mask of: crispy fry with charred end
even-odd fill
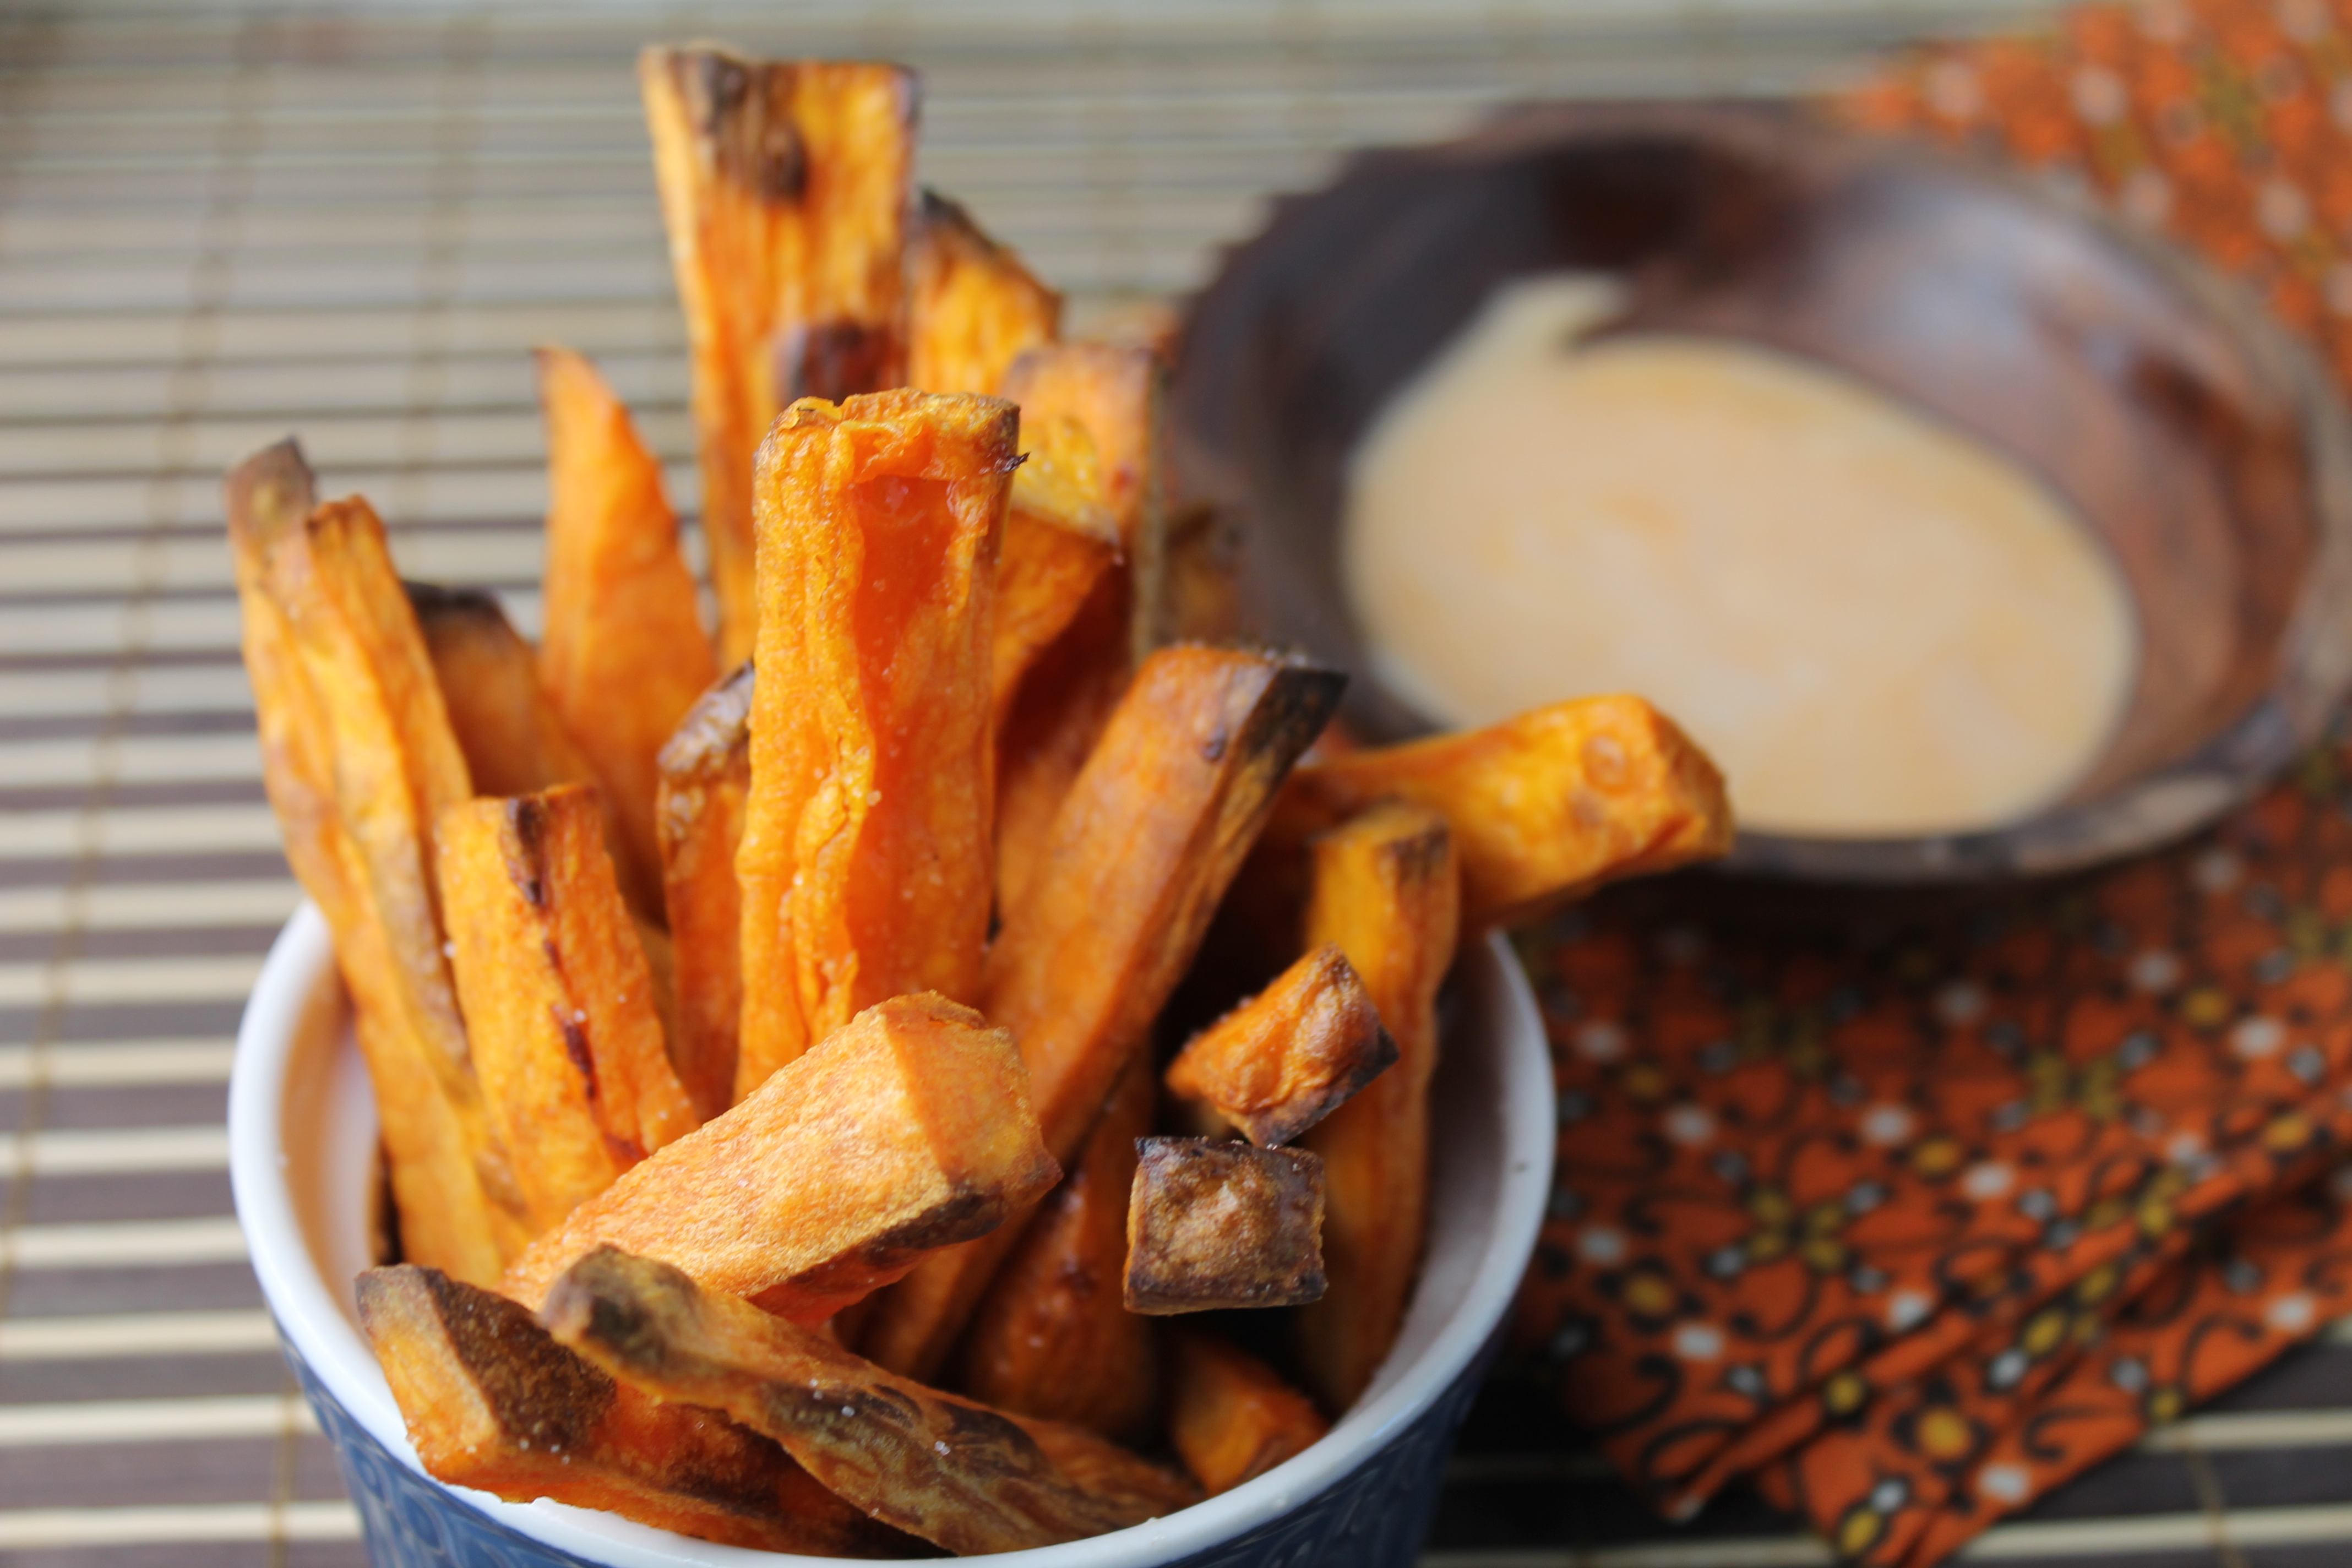
[[[1330,1426],[1310,1401],[1263,1363],[1222,1340],[1186,1330],[1170,1331],[1169,1437],[1187,1468],[1208,1494],[1216,1495],[1257,1477],[1301,1452],[1328,1433]]]
[[[317,506],[311,473],[290,440],[258,453],[228,476],[226,500],[242,611],[244,658],[256,693],[266,787],[283,828],[289,862],[329,921],[381,1116],[393,1189],[410,1256],[472,1281],[491,1282],[528,1235],[511,1171],[489,1133],[443,949],[445,938],[431,874],[432,827],[440,810],[470,795],[469,780],[417,622],[393,571],[380,522],[358,500]]]
[[[1013,359],[1029,348],[1058,338],[1062,297],[1033,277],[1015,253],[989,237],[961,205],[927,188],[920,193],[908,248],[907,384],[929,392],[996,394]]]
[[[1125,1304],[1130,1312],[1162,1315],[1218,1309],[1298,1305],[1321,1299],[1326,1284],[1320,1241],[1325,1200],[1321,1158],[1304,1150],[1262,1149],[1240,1142],[1150,1137],[1140,1142],[1129,1213]]]
[[[719,673],[699,620],[695,583],[678,546],[677,520],[664,497],[660,465],[637,438],[625,409],[587,360],[569,351],[543,348],[537,353],[540,390],[548,431],[551,503],[548,514],[543,632],[538,658],[539,679],[554,710],[584,754],[625,845],[634,895],[656,915],[661,908],[654,879],[660,861],[655,824],[657,752],[693,703]]]
[[[1058,470],[1108,516],[1116,532],[1121,560],[1100,575],[1054,642],[1031,656],[999,728],[996,840],[998,903],[1007,907],[1018,898],[1043,855],[1057,811],[1138,665],[1156,643],[1164,528],[1160,432],[1163,366],[1148,349],[1094,343],[1044,345],[1023,355],[1007,374],[1003,394],[1021,406],[1024,445],[1042,471]]]
[[[741,968],[747,977],[736,1079],[739,1098],[859,1010],[888,997],[928,989],[965,1003],[977,1000],[991,909],[992,737],[989,708],[994,563],[1015,456],[1016,412],[1000,399],[900,392],[794,405],[761,447],[757,489],[761,621],[751,744],[751,784],[736,868],[742,894]]]
[[[774,1439],[834,1493],[876,1519],[961,1554],[1045,1546],[1129,1526],[1183,1507],[1196,1497],[1188,1484],[1080,1428],[1021,1419],[891,1374],[817,1333],[706,1289],[676,1268],[606,1247],[580,1260],[551,1289],[542,1317],[553,1336],[614,1376],[660,1399],[718,1406],[747,1426]]]
[[[756,1299],[768,1310],[812,1325],[905,1272],[929,1250],[985,1234],[1049,1189],[1060,1172],[1040,1143],[1025,1072],[1010,1037],[972,1011],[931,994],[881,1003],[789,1066],[727,1113],[652,1155],[534,1243],[508,1273],[501,1289],[532,1306],[571,1262],[605,1243],[678,1265],[713,1290]]]
[[[1454,954],[1458,931],[1459,878],[1447,821],[1430,808],[1392,802],[1374,807],[1313,840],[1306,927],[1310,941],[1333,944],[1349,955],[1399,1047],[1397,1064],[1308,1133],[1304,1143],[1325,1160],[1324,1249],[1329,1289],[1322,1301],[1302,1310],[1294,1326],[1300,1366],[1310,1386],[1332,1410],[1345,1410],[1359,1398],[1391,1346],[1403,1320],[1421,1258],[1427,1202],[1428,1087],[1438,1052],[1436,995]]]
[[[1263,1148],[1286,1143],[1339,1107],[1396,1060],[1399,1053],[1362,982],[1339,948],[1325,943],[1307,953],[1264,991],[1194,1037],[1170,1065],[1163,1080],[1171,1092],[1186,1100],[1206,1104]]]
[[[739,1546],[829,1556],[900,1556],[914,1543],[875,1523],[827,1491],[772,1441],[735,1424],[717,1410],[657,1401],[609,1376],[557,1342],[518,1304],[428,1268],[404,1265],[368,1270],[356,1280],[359,1314],[426,1471],[447,1483],[487,1490],[514,1502],[547,1498],[582,1507],[613,1510],[648,1525]]]
[[[720,614],[719,653],[728,667],[751,653],[755,621],[751,483],[754,453],[778,412],[803,395],[835,399],[899,384],[905,223],[918,93],[912,72],[885,63],[750,60],[711,47],[645,49],[638,69],[677,284],[688,326],[702,483],[702,521]]]
[[[651,1152],[692,1131],[698,1120],[667,1058],[648,965],[614,879],[593,787],[574,784],[536,795],[464,802],[441,819],[438,868],[457,985],[491,1121],[513,1161],[534,1227],[544,1231]]]
[[[1113,1437],[1139,1436],[1157,1406],[1157,1345],[1148,1321],[1124,1310],[1121,1293],[1126,1251],[1126,1212],[1136,1163],[1136,1141],[1150,1131],[1156,1096],[1149,1063],[1139,1056],[1129,1067],[1066,1179],[1045,1201],[977,1311],[960,1352],[963,1371],[955,1384],[978,1400],[1021,1415],[1076,1424]]]
[[[1141,1046],[1152,1021],[1191,961],[1204,926],[1293,763],[1329,717],[1345,678],[1262,653],[1184,647],[1160,651],[1140,670],[1064,805],[1034,885],[1006,910],[990,957],[985,1011],[1020,1042],[1046,1146],[1062,1163],[1074,1163],[1111,1086]],[[939,1254],[893,1289],[866,1331],[863,1345],[882,1364],[921,1377],[939,1368],[1016,1236],[1008,1233]]]
[[[1722,779],[1711,760],[1668,719],[1635,696],[1605,696],[1566,700],[1482,730],[1351,753],[1298,769],[1265,832],[1268,853],[1286,853],[1310,836],[1384,798],[1396,797],[1437,809],[1452,826],[1461,868],[1463,923],[1473,931],[1529,920],[1609,880],[1658,872],[1725,854],[1734,828]]]
[[[665,900],[675,953],[677,1025],[669,1037],[673,1062],[701,1118],[708,1121],[733,1102],[741,999],[740,892],[735,866],[750,784],[750,720],[753,689],[752,665],[747,661],[709,691],[689,710],[658,756],[657,825]]]

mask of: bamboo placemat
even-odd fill
[[[630,67],[640,41],[718,35],[761,52],[890,55],[926,72],[924,180],[960,197],[1071,297],[1074,325],[1200,283],[1275,192],[1316,184],[1347,147],[1446,134],[1507,100],[1542,95],[1788,94],[1830,83],[1891,41],[2013,21],[2011,0],[1609,0],[1465,5],[1443,1],[794,4],[743,7],[238,7],[0,5],[0,1563],[57,1565],[361,1563],[354,1516],[281,1364],[231,1215],[221,1106],[236,1018],[271,934],[296,901],[261,792],[216,493],[223,468],[289,430],[300,435],[329,493],[364,490],[390,518],[406,574],[499,587],[527,630],[535,621],[541,438],[525,349],[560,340],[598,357],[671,465],[674,495],[692,506],[684,363]],[[2272,1568],[2352,1563],[2352,1336],[2340,1332],[1983,1540],[1974,1561]],[[1681,1532],[1657,1526],[1529,1395],[1497,1388],[1479,1410],[1451,1478],[1430,1561],[1457,1568],[1752,1568],[1826,1562],[1825,1549],[1762,1510],[1727,1502]]]

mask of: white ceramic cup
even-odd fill
[[[549,1500],[520,1504],[427,1480],[421,1489],[370,1456],[376,1446],[423,1477],[395,1403],[357,1324],[352,1279],[367,1265],[378,1135],[373,1095],[353,1040],[323,918],[305,903],[275,942],[241,1022],[230,1091],[231,1165],[237,1213],[262,1289],[362,1507],[378,1568],[415,1562],[582,1563],[616,1568],[745,1568],[830,1561],[717,1545]],[[1362,1562],[1373,1514],[1425,1523],[1447,1447],[1534,1245],[1549,1187],[1555,1130],[1550,1060],[1533,998],[1508,946],[1496,937],[1466,948],[1456,969],[1452,1016],[1433,1091],[1431,1238],[1421,1281],[1398,1343],[1365,1395],[1320,1442],[1264,1476],[1171,1516],[1101,1537],[999,1557],[1010,1568],[1146,1568],[1146,1564]],[[390,1536],[418,1533],[416,1498],[459,1513],[424,1521],[436,1542],[415,1550]],[[1343,1558],[1318,1550],[1319,1538],[1344,1530],[1354,1539]],[[1409,1561],[1419,1541],[1387,1542]],[[386,1505],[386,1489],[406,1493],[405,1508]],[[504,1529],[483,1531],[467,1510]]]

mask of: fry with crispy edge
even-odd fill
[[[696,702],[660,752],[656,818],[664,895],[675,954],[677,1022],[669,1037],[672,1060],[698,1113],[706,1121],[732,1104],[742,998],[740,893],[735,866],[750,786],[750,723],[754,668],[748,660]]]
[[[919,196],[908,248],[907,385],[931,392],[996,395],[1013,361],[1024,350],[1058,338],[1063,300],[1032,275],[1013,251],[991,238],[962,206],[928,188]]]
[[[359,1315],[426,1471],[446,1483],[486,1490],[514,1502],[546,1498],[581,1507],[610,1510],[649,1525],[736,1546],[827,1556],[876,1558],[906,1554],[914,1544],[833,1496],[772,1441],[735,1424],[717,1410],[657,1401],[613,1378],[553,1341],[524,1307],[415,1264],[363,1271],[355,1281]]]
[[[977,1311],[959,1353],[962,1370],[954,1385],[982,1402],[1020,1415],[1072,1423],[1116,1438],[1142,1436],[1158,1405],[1158,1348],[1149,1321],[1125,1310],[1121,1293],[1126,1255],[1126,1213],[1136,1164],[1136,1141],[1150,1131],[1156,1097],[1149,1063],[1139,1056],[1127,1068],[1069,1175],[1045,1201]]]
[[[918,95],[913,73],[895,65],[864,62],[750,60],[717,47],[649,47],[639,55],[639,77],[676,280],[688,328],[702,484],[701,517],[719,610],[719,660],[728,668],[752,653],[755,619],[751,484],[754,453],[779,411],[805,395],[835,400],[900,382],[904,244]]]
[[[862,1009],[891,996],[932,990],[961,1002],[977,1001],[990,916],[992,747],[989,705],[994,563],[1013,465],[1017,415],[998,398],[892,392],[831,404],[803,400],[782,417],[761,449],[757,486],[760,627],[751,742],[751,783],[738,858],[745,991],[735,1086],[739,1098]]]
[[[1313,949],[1263,991],[1193,1037],[1169,1066],[1162,1079],[1172,1095],[1208,1106],[1262,1148],[1287,1143],[1333,1111],[1397,1060],[1398,1051],[1360,978],[1339,948],[1327,943]]]
[[[432,828],[440,810],[470,795],[469,779],[416,620],[390,563],[381,522],[358,499],[317,505],[311,472],[290,439],[255,455],[228,475],[226,501],[241,607],[244,658],[256,694],[266,789],[281,824],[289,865],[327,918],[374,1089],[404,1242],[411,1257],[473,1282],[491,1282],[528,1235],[511,1171],[489,1133],[443,947],[445,937],[431,872]]]
[[[1302,1310],[1293,1325],[1298,1365],[1310,1388],[1334,1411],[1349,1408],[1370,1383],[1402,1326],[1421,1259],[1427,1203],[1429,1084],[1438,1054],[1436,996],[1455,952],[1459,922],[1459,875],[1447,821],[1430,808],[1394,802],[1380,805],[1313,840],[1306,927],[1310,942],[1333,944],[1349,955],[1397,1045],[1397,1064],[1306,1135],[1305,1145],[1325,1158],[1326,1204],[1323,1236],[1328,1289],[1322,1300]]]
[[[717,1406],[745,1426],[775,1440],[835,1494],[879,1521],[961,1554],[1046,1546],[1130,1526],[1187,1506],[1197,1495],[1189,1484],[1082,1428],[1016,1417],[892,1374],[818,1334],[707,1289],[676,1268],[606,1247],[579,1260],[551,1289],[541,1317],[555,1338],[614,1376],[657,1398]]]
[[[1327,1435],[1330,1426],[1307,1397],[1287,1384],[1268,1365],[1219,1338],[1178,1328],[1169,1333],[1169,1437],[1187,1469],[1210,1495],[1219,1494],[1268,1471]]]
[[[1129,1213],[1124,1300],[1129,1312],[1162,1315],[1213,1310],[1298,1305],[1320,1299],[1327,1288],[1320,1240],[1324,1205],[1322,1162],[1311,1151],[1260,1148],[1236,1141],[1156,1137],[1140,1140]]]
[[[1040,1142],[1025,1071],[1010,1037],[971,1010],[935,995],[908,995],[877,1005],[778,1073],[729,1112],[653,1154],[535,1242],[515,1264],[499,1288],[535,1307],[557,1275],[581,1256],[605,1243],[679,1266],[712,1290],[756,1299],[764,1309],[811,1325],[908,1271],[927,1251],[988,1233],[1045,1193],[1060,1171]]]
[[[1636,696],[1571,699],[1484,729],[1342,755],[1297,769],[1265,830],[1265,853],[1289,854],[1307,837],[1385,798],[1398,797],[1439,811],[1453,827],[1461,873],[1461,918],[1465,930],[1479,931],[1534,919],[1610,880],[1654,873],[1727,853],[1734,825],[1721,776],[1710,759],[1673,721]]]
[[[998,569],[992,662],[992,729],[1003,731],[1029,670],[1063,638],[1095,597],[1098,585],[1125,570],[1118,524],[1100,500],[1103,490],[1092,442],[1073,420],[1049,424],[1046,437],[1029,437],[1022,467],[1014,475]],[[1124,661],[1112,655],[1111,665],[1124,668]]]
[[[1020,1042],[1046,1146],[1064,1164],[1075,1162],[1112,1085],[1144,1043],[1151,1022],[1190,963],[1206,921],[1262,824],[1275,791],[1335,707],[1345,677],[1254,651],[1186,647],[1161,650],[1146,662],[1064,804],[1034,887],[1007,910],[990,956],[984,1010]],[[881,1364],[923,1378],[940,1368],[1018,1233],[1009,1225],[1002,1235],[939,1254],[890,1290],[866,1332],[862,1345]]]
[[[511,1159],[535,1228],[545,1231],[651,1152],[692,1131],[698,1121],[668,1061],[649,970],[603,842],[603,825],[593,787],[572,784],[542,794],[464,802],[444,813],[438,837],[438,871],[457,987],[490,1120]]]
[[[539,677],[551,704],[583,754],[620,833],[634,901],[657,914],[656,754],[688,709],[719,674],[699,619],[695,582],[678,546],[677,520],[664,496],[660,464],[639,441],[625,409],[586,358],[567,350],[542,348],[535,353],[549,446],[550,500]]]
[[[1033,349],[1014,363],[1003,391],[1020,406],[1024,444],[1042,464],[1060,468],[1082,486],[1115,527],[1120,559],[1099,575],[1053,643],[1030,656],[999,728],[996,819],[997,888],[1000,908],[1015,902],[1045,853],[1058,808],[1103,731],[1135,668],[1156,643],[1164,522],[1161,447],[1162,365],[1149,349],[1094,343],[1056,343]]]

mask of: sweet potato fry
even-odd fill
[[[1398,1046],[1398,1063],[1307,1135],[1304,1145],[1324,1156],[1326,1185],[1324,1247],[1329,1289],[1323,1300],[1303,1310],[1293,1326],[1300,1367],[1308,1384],[1331,1410],[1345,1410],[1359,1398],[1391,1346],[1403,1319],[1421,1258],[1427,1202],[1428,1087],[1438,1052],[1436,995],[1455,952],[1460,900],[1453,836],[1444,817],[1426,807],[1387,802],[1313,839],[1306,925],[1309,939],[1348,953]]]
[[[727,1113],[652,1155],[534,1243],[509,1272],[500,1289],[533,1306],[573,1260],[605,1243],[677,1265],[714,1291],[755,1298],[768,1310],[812,1325],[905,1272],[928,1250],[985,1234],[1049,1189],[1060,1172],[1040,1143],[1024,1069],[1008,1035],[969,1009],[929,994],[881,1003],[792,1064]]]
[[[1002,931],[990,953],[984,1010],[1020,1042],[1046,1146],[1063,1163],[1074,1163],[1111,1086],[1144,1042],[1151,1022],[1190,963],[1205,924],[1294,761],[1329,717],[1345,678],[1262,653],[1190,647],[1161,650],[1144,665],[1064,805],[1035,885],[1003,911]],[[1008,1232],[938,1255],[891,1290],[862,1342],[880,1363],[921,1378],[939,1368],[1017,1235]]]
[[[961,205],[926,188],[919,196],[908,249],[907,385],[930,392],[996,395],[1013,361],[1025,350],[1057,338],[1063,300],[1030,273],[1014,252],[988,237]]]
[[[1328,1433],[1329,1426],[1311,1402],[1263,1363],[1221,1339],[1185,1330],[1170,1331],[1169,1436],[1187,1469],[1210,1495],[1217,1495],[1262,1474],[1306,1449]]]
[[[542,1317],[555,1338],[615,1376],[658,1398],[718,1406],[747,1426],[774,1439],[835,1494],[883,1522],[961,1554],[1045,1546],[1122,1528],[1185,1507],[1196,1495],[1186,1483],[1080,1428],[1026,1421],[890,1374],[818,1334],[703,1289],[677,1269],[607,1247],[581,1259],[551,1290]]]
[[[256,693],[267,790],[283,826],[289,862],[328,919],[375,1092],[409,1256],[470,1280],[490,1282],[529,1235],[511,1171],[489,1133],[444,952],[445,938],[431,874],[432,826],[440,810],[471,795],[467,770],[420,631],[389,560],[381,523],[359,500],[317,505],[311,473],[291,440],[256,454],[227,477],[226,505],[242,614],[244,655]]]
[[[651,1152],[693,1130],[698,1121],[667,1059],[647,964],[604,847],[603,825],[593,787],[575,784],[534,795],[469,801],[451,808],[441,820],[437,864],[457,986],[490,1119],[511,1159],[535,1228],[544,1231]]]
[[[999,399],[901,392],[794,405],[762,445],[757,486],[761,620],[751,744],[751,782],[737,868],[742,898],[741,967],[748,977],[736,1074],[738,1098],[861,1009],[888,997],[929,989],[962,1002],[977,1001],[991,907],[992,738],[989,702],[993,567],[1015,456],[1015,411]]]
[[[677,284],[688,327],[702,483],[702,520],[719,606],[720,662],[729,668],[751,653],[755,621],[751,486],[754,454],[778,412],[803,395],[835,399],[899,384],[905,223],[916,121],[916,79],[903,68],[881,63],[750,60],[714,47],[645,49],[638,69]]]
[[[588,761],[539,688],[532,647],[512,627],[494,594],[482,590],[407,581],[404,585],[425,643],[452,726],[477,793],[496,795],[520,795],[592,778]]]
[[[442,1480],[523,1502],[540,1498],[617,1511],[648,1525],[739,1546],[816,1555],[873,1558],[905,1554],[915,1544],[834,1497],[772,1441],[735,1424],[717,1410],[656,1401],[604,1373],[553,1341],[525,1309],[499,1296],[412,1264],[364,1271],[356,1281],[359,1314],[426,1470]]]
[[[1171,1094],[1210,1107],[1262,1148],[1286,1143],[1327,1116],[1397,1060],[1398,1047],[1383,1028],[1375,1005],[1341,950],[1327,943],[1307,953],[1264,991],[1194,1037],[1171,1064],[1162,1079]]]
[[[1062,439],[1054,444],[1033,440],[1013,482],[998,569],[992,668],[992,728],[1002,731],[1027,674],[1039,658],[1063,637],[1106,579],[1124,568],[1116,522],[1097,498],[1102,493],[1091,445],[1076,423],[1063,420],[1057,428]]]
[[[1324,1202],[1322,1160],[1308,1151],[1259,1148],[1241,1142],[1175,1138],[1142,1139],[1129,1213],[1124,1300],[1129,1312],[1161,1315],[1220,1309],[1297,1305],[1321,1299],[1326,1286],[1320,1239]]]
[[[1148,349],[1092,343],[1048,344],[1024,353],[1007,374],[1003,394],[1021,406],[1024,444],[1034,457],[1077,479],[1115,528],[1121,559],[1099,576],[1058,637],[1031,657],[999,729],[996,834],[998,902],[1009,907],[1035,871],[1062,799],[1081,770],[1134,670],[1156,642],[1163,528],[1161,437],[1162,365]]]
[[[689,710],[658,756],[657,825],[665,900],[676,957],[677,1025],[669,1035],[672,1060],[702,1120],[716,1116],[733,1102],[742,989],[740,963],[740,900],[735,866],[750,784],[750,719],[753,689],[752,666],[747,661],[709,691]]]
[[[1727,852],[1734,828],[1720,774],[1708,757],[1669,720],[1636,696],[1607,696],[1566,700],[1483,730],[1355,752],[1298,769],[1265,831],[1268,853],[1286,853],[1312,835],[1386,797],[1402,798],[1442,812],[1452,826],[1461,869],[1461,920],[1470,931],[1523,922],[1613,879],[1651,874]]]
[[[1075,1424],[1113,1437],[1140,1436],[1157,1405],[1157,1346],[1149,1322],[1125,1310],[1120,1290],[1126,1258],[1126,1212],[1136,1163],[1136,1141],[1150,1131],[1156,1096],[1149,1063],[1139,1055],[1129,1066],[1069,1175],[1044,1203],[976,1313],[960,1352],[963,1371],[954,1384],[979,1401],[1021,1415]]]
[[[583,754],[624,842],[634,893],[657,915],[655,876],[661,863],[655,824],[657,752],[693,703],[719,674],[699,619],[695,583],[678,546],[677,520],[663,495],[660,463],[639,442],[625,408],[587,360],[567,350],[541,349],[537,353],[540,390],[548,431],[551,504],[547,519],[543,630],[538,658],[538,675],[551,704]]]

